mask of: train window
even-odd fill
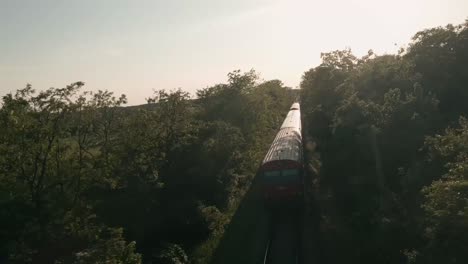
[[[285,170],[282,170],[282,177],[289,180],[297,180],[299,177],[299,170],[297,169],[289,169]]]
[[[277,171],[268,171],[264,172],[264,179],[265,183],[270,184],[275,184],[280,182],[281,180],[280,172],[279,170]]]
[[[288,170],[274,171],[268,171],[264,172],[264,179],[267,184],[284,184],[291,183],[295,182],[299,180],[299,170],[297,169],[286,169]]]
[[[275,178],[280,176],[280,171],[266,171],[265,173],[264,171],[265,178]]]

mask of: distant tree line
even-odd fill
[[[397,55],[377,55],[371,50],[362,58],[355,57],[350,50],[339,50],[322,54],[322,64],[304,73],[301,85],[301,96],[305,130],[305,135],[316,143],[316,152],[320,154],[320,162],[315,165],[319,169],[317,198],[321,213],[321,250],[324,258],[330,263],[468,263],[468,141],[468,21],[461,25],[432,28],[416,33],[407,49],[401,49]]]
[[[228,74],[228,82],[199,90],[195,100],[182,90],[169,91],[159,90],[147,99],[148,105],[123,107],[127,101],[124,95],[117,97],[107,91],[89,92],[83,90],[84,83],[78,82],[63,88],[53,88],[37,92],[30,86],[2,97],[0,115],[0,262],[17,263],[202,263],[208,262],[240,200],[248,188],[259,164],[294,97],[294,92],[277,80],[261,81],[253,70],[245,73],[235,71]]]

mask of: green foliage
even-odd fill
[[[144,106],[125,108],[126,96],[116,97],[109,91],[82,92],[83,82],[74,83],[64,88],[53,88],[37,93],[30,86],[3,97],[0,112],[0,165],[0,259],[14,263],[137,263],[143,262],[164,263],[188,263],[191,256],[194,262],[209,261],[240,200],[248,188],[261,159],[284,115],[294,98],[294,93],[277,80],[258,83],[258,76],[253,70],[245,73],[238,71],[228,73],[228,82],[198,91],[199,99],[192,100],[187,92],[180,90],[155,92]]]
[[[23,89],[17,91],[15,95],[9,94],[3,97],[3,104],[0,110],[1,124],[5,129],[0,132],[2,156],[0,158],[0,202],[6,210],[2,210],[1,221],[4,225],[2,229],[1,254],[9,256],[11,261],[20,263],[29,262],[49,262],[53,260],[69,259],[72,254],[82,254],[76,259],[77,263],[113,262],[118,263],[140,263],[140,256],[134,253],[135,243],[127,244],[122,237],[122,231],[105,227],[93,220],[96,216],[89,211],[94,204],[86,198],[87,191],[96,186],[106,185],[115,180],[108,175],[111,169],[112,149],[110,145],[113,140],[110,136],[113,125],[115,108],[125,102],[125,96],[117,99],[111,93],[99,91],[88,101],[87,94],[78,94],[84,83],[78,82],[61,89],[52,88],[36,94],[30,85]]]
[[[157,263],[166,264],[188,264],[189,262],[188,257],[183,249],[179,246],[175,244],[169,244],[165,246],[165,247],[161,252],[159,256],[158,255],[156,259]]]
[[[440,101],[440,110],[447,119],[456,119],[459,115],[464,114],[468,111],[468,107],[466,101],[468,98],[468,92],[466,88],[468,77],[465,65],[468,57],[467,44],[468,46],[468,22],[457,26],[449,25],[443,27],[431,28],[417,33],[413,38],[413,42],[410,44],[408,52],[405,56],[414,64],[415,70],[422,75],[421,84],[425,89],[433,91],[437,96]]]
[[[136,242],[127,243],[124,238],[122,228],[109,228],[95,223],[96,216],[87,212],[81,211],[77,212],[68,213],[65,217],[65,228],[67,235],[65,239],[75,238],[77,244],[86,240],[86,245],[83,243],[81,248],[71,256],[65,256],[55,261],[57,263],[74,263],[78,264],[93,263],[141,263],[141,255],[136,252]]]
[[[350,233],[340,232],[338,240],[352,238],[353,247],[348,244],[349,255],[357,256],[350,261],[370,262],[401,263],[402,257],[410,263],[459,263],[468,259],[461,246],[466,244],[466,178],[466,119],[460,119],[460,129],[447,129],[444,136],[428,137],[455,123],[459,116],[467,114],[466,65],[468,57],[468,24],[430,29],[418,32],[407,50],[395,55],[378,56],[371,51],[363,58],[356,58],[350,50],[336,51],[322,54],[323,64],[304,73],[301,85],[301,94],[305,134],[314,140],[320,153],[322,163],[319,180],[321,194],[328,202],[324,204],[328,211],[336,211],[335,215],[323,216]]]
[[[425,234],[430,241],[425,250],[425,257],[435,263],[442,261],[449,263],[463,263],[468,257],[464,245],[468,242],[466,234],[468,234],[468,127],[468,121],[464,118],[460,118],[459,124],[460,128],[455,129],[451,128],[447,129],[444,135],[439,135],[427,138],[426,143],[433,159],[437,158],[441,158],[447,161],[447,173],[439,180],[434,181],[431,185],[424,188],[422,192],[425,196],[425,200],[422,206],[426,214],[426,223]]]
[[[341,70],[346,71],[352,70],[357,63],[358,63],[358,59],[353,55],[350,49],[345,49],[347,50],[336,50],[331,52],[325,53],[321,53],[322,65],[328,67],[330,67]],[[369,55],[371,55],[371,52],[369,52]]]

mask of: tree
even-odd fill
[[[73,224],[79,219],[88,219],[94,215],[89,210],[94,204],[85,193],[102,179],[93,176],[98,171],[94,166],[94,160],[111,152],[107,147],[99,148],[100,136],[94,129],[98,120],[90,118],[89,112],[110,111],[118,105],[111,103],[116,100],[111,97],[112,93],[100,92],[91,103],[87,103],[84,94],[78,94],[84,83],[78,82],[63,88],[51,88],[36,94],[30,85],[14,94],[4,95],[0,116],[1,126],[6,128],[0,132],[2,156],[0,158],[0,202],[7,209],[0,214],[2,223],[6,224],[6,228],[1,231],[6,235],[1,246],[3,255],[9,255],[10,260],[18,262],[48,262],[61,259],[91,244],[97,239],[110,246],[118,242],[106,239],[100,230],[105,229],[101,223]],[[92,249],[98,254],[108,258],[107,253],[100,251],[99,247]],[[104,127],[108,137],[111,128],[108,123]],[[130,243],[129,254],[134,250]],[[120,245],[127,245],[123,239]],[[83,232],[89,234],[83,237]],[[105,143],[100,146],[109,145]]]
[[[422,206],[426,214],[425,225],[425,234],[429,242],[423,251],[422,262],[429,263],[438,263],[442,261],[449,263],[463,263],[468,259],[468,255],[463,245],[467,244],[468,223],[468,121],[464,118],[460,118],[459,123],[460,128],[448,128],[443,135],[438,135],[426,138],[426,144],[433,159],[439,157],[447,161],[446,167],[448,171],[439,180],[435,180],[431,185],[423,188],[422,192],[425,196],[425,200]]]

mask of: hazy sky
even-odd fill
[[[451,23],[460,24],[468,17],[468,0],[306,0],[141,0],[126,1],[116,0],[0,0],[0,96],[22,87],[29,82],[36,88],[63,87],[71,82],[84,81],[89,90],[106,89],[127,95],[131,104],[144,103],[144,98],[151,95],[153,89],[172,89],[180,87],[191,92],[226,80],[226,74],[235,69],[249,70],[254,67],[264,79],[279,79],[289,86],[297,86],[304,71],[320,63],[320,52],[350,47],[356,55],[361,55],[371,48],[378,54],[393,53],[401,46],[409,42],[412,35],[422,29]]]

